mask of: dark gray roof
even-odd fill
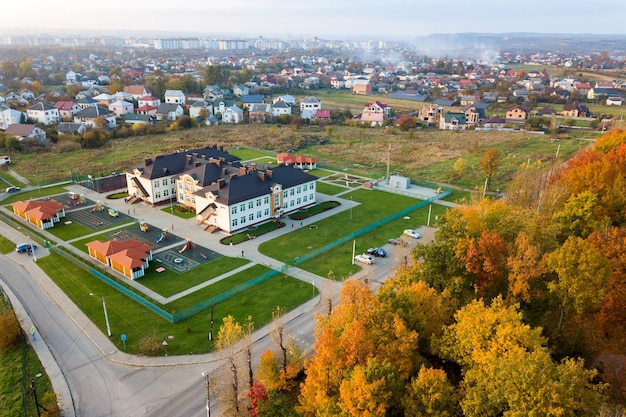
[[[229,206],[241,202],[270,194],[270,187],[276,184],[280,184],[284,189],[317,180],[317,177],[291,166],[282,165],[271,169],[259,170],[246,170],[245,167],[228,167],[220,173],[224,179],[224,183],[221,187],[217,180],[196,193],[204,196],[207,192],[211,192],[217,196],[215,201]]]
[[[41,102],[39,102],[28,108],[28,110],[41,110],[39,111],[53,110],[57,108],[53,106],[52,105]]]
[[[80,129],[82,125],[84,127],[83,123],[60,122],[57,127],[57,132],[61,134],[62,133],[77,133]]]
[[[157,109],[157,113],[161,114],[165,114],[171,112],[175,112],[180,105],[181,104],[173,103],[161,103]]]
[[[263,95],[255,94],[247,94],[249,95],[244,95],[241,97],[242,103],[248,103],[246,104],[257,103],[263,103],[264,101],[264,97]]]
[[[421,94],[416,90],[406,90],[402,91],[398,91],[390,94],[389,93],[388,98],[413,101],[421,102],[425,101],[427,97]]]
[[[114,114],[114,112],[108,109],[98,106],[89,106],[75,113],[73,117],[84,118],[95,118],[108,115]]]
[[[436,100],[435,100],[434,104],[442,106],[452,106],[455,102],[456,101],[443,99],[438,99]]]
[[[195,162],[203,160],[202,157],[206,160],[211,158],[218,159],[223,158],[225,163],[232,162],[233,166],[240,159],[214,146],[210,147],[163,155],[156,156],[154,159],[148,158],[141,164],[130,169],[130,173],[136,168],[143,172],[142,177],[150,179],[154,179],[183,173],[195,168]]]

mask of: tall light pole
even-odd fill
[[[32,242],[31,237],[29,231],[28,233],[28,237],[30,245],[30,249],[33,256],[33,261],[36,262],[37,262],[37,259],[35,253],[35,248]]]
[[[111,330],[106,305],[104,296],[101,297],[102,301],[102,302],[104,313],[107,329],[107,333],[110,338],[111,336]]]
[[[211,417],[210,406],[210,380],[209,373],[207,372],[202,372],[202,376],[204,377],[206,390],[206,405],[207,417]]]
[[[351,195],[347,197],[350,199],[351,202],[350,205],[350,220],[352,220],[352,210],[353,204],[352,206],[353,200]]]

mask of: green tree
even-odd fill
[[[446,373],[442,370],[422,366],[417,376],[413,378],[402,401],[404,408],[404,415],[415,417],[453,417],[459,415],[459,408],[460,396],[458,391],[448,379]]]
[[[598,203],[598,197],[592,191],[588,190],[576,195],[572,195],[561,211],[558,212],[553,215],[553,221],[561,225],[563,232],[569,236],[587,237],[595,228],[598,223],[595,209]]]
[[[561,331],[565,315],[568,310],[572,310],[579,314],[597,310],[606,292],[606,284],[612,273],[612,268],[610,262],[596,250],[590,242],[579,237],[569,237],[560,248],[546,256],[546,266],[557,274],[557,279],[548,284],[548,289],[560,299],[560,317],[557,330],[557,334]]]
[[[455,162],[453,166],[452,175],[452,179],[458,179],[462,177],[467,171],[468,165],[467,166],[467,161],[461,157],[459,157]]]

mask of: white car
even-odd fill
[[[406,229],[408,230],[404,230],[403,234],[410,237],[415,239],[419,239],[421,238],[421,234],[416,231],[411,229]]]
[[[366,254],[361,254],[354,257],[355,261],[363,263],[369,265],[374,264],[374,257],[370,255]]]

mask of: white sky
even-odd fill
[[[27,2],[5,1],[0,10],[0,32],[29,29],[28,33],[41,33],[51,29],[103,31],[107,30],[122,31],[126,30],[159,31],[184,32],[222,33],[275,36],[283,38],[296,38],[306,35],[328,36],[336,34],[338,39],[353,36],[376,38],[383,37],[408,38],[435,33],[479,32],[484,33],[527,32],[566,33],[626,34],[626,0],[571,1],[559,0],[525,0],[521,2],[504,1],[466,0],[234,0],[151,0],[136,1],[128,0],[87,1],[72,1],[28,0]]]

